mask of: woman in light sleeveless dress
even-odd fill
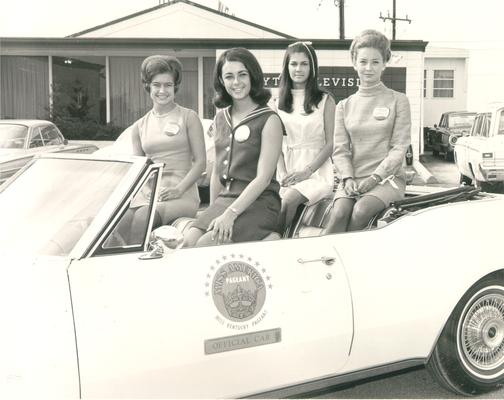
[[[303,203],[311,205],[325,197],[330,196],[333,190],[334,180],[333,164],[330,157],[333,150],[333,138],[335,102],[331,96],[319,89],[317,81],[318,75],[318,63],[315,51],[309,42],[296,42],[288,47],[285,54],[280,84],[280,93],[277,105],[278,112],[285,126],[287,134],[284,138],[282,155],[279,162],[278,171],[278,177],[282,187],[280,193],[282,197],[282,213],[283,225],[288,228],[292,221],[298,206]]]
[[[178,217],[195,217],[200,201],[196,183],[205,169],[206,157],[202,124],[195,111],[179,106],[175,101],[175,95],[180,85],[182,66],[176,57],[155,55],[145,59],[141,66],[142,81],[153,102],[153,108],[149,112],[130,127],[133,154],[149,156],[155,162],[164,163],[159,196],[157,200],[154,227],[170,223]],[[130,237],[141,237],[149,211],[149,199],[140,195],[135,198],[131,207],[135,210],[132,220]]]

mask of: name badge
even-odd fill
[[[373,111],[373,117],[377,120],[382,120],[386,119],[389,115],[390,111],[389,108],[385,107],[376,107]]]
[[[174,136],[178,134],[180,130],[180,126],[178,124],[169,122],[167,123],[166,123],[163,129],[163,133],[168,136]]]
[[[236,129],[234,136],[235,138],[238,142],[243,142],[247,140],[250,136],[250,130],[248,126],[244,125],[243,125]]]

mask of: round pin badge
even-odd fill
[[[377,120],[382,120],[386,119],[389,115],[390,111],[389,108],[385,107],[376,107],[373,111],[373,117]]]
[[[167,123],[166,123],[163,129],[163,133],[168,136],[174,136],[178,134],[180,130],[180,126],[178,124],[169,122]]]
[[[236,129],[234,136],[235,138],[238,142],[243,142],[247,140],[250,136],[250,130],[248,126],[244,125],[243,125]]]

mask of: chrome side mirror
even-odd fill
[[[151,233],[150,240],[150,245],[152,249],[147,253],[141,255],[138,259],[145,260],[162,258],[165,253],[181,248],[184,241],[183,235],[173,226],[165,225],[167,226],[162,226],[156,229]]]

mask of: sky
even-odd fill
[[[466,0],[396,0],[397,9],[396,16],[403,18],[407,15],[413,22],[398,22],[396,31],[397,39],[409,39],[442,42],[453,47],[504,47],[504,25],[501,21],[502,0],[482,0],[478,2]],[[159,0],[26,0],[22,1],[0,0],[0,37],[61,37],[158,5]],[[297,37],[307,38],[339,38],[339,10],[334,4],[335,0],[222,0],[236,16]],[[345,0],[345,36],[350,39],[363,29],[372,28],[378,29],[387,33],[391,33],[391,24],[380,19],[380,11],[383,15],[392,14],[392,0]],[[217,0],[192,0],[210,7],[216,7]]]
[[[470,49],[469,71],[468,108],[479,106],[486,100],[491,101],[504,100],[504,25],[502,21],[503,0],[413,0],[396,0],[396,17],[411,19],[411,23],[397,22],[396,39],[429,41],[430,45]],[[159,5],[159,0],[17,0],[0,0],[0,37],[62,37]],[[306,39],[329,38],[339,38],[339,11],[333,0],[222,0],[236,17],[297,37]],[[345,0],[345,38],[350,39],[364,29],[373,28],[381,31],[391,37],[391,23],[382,21],[378,16],[392,14],[393,0]],[[218,0],[192,0],[215,9]]]

